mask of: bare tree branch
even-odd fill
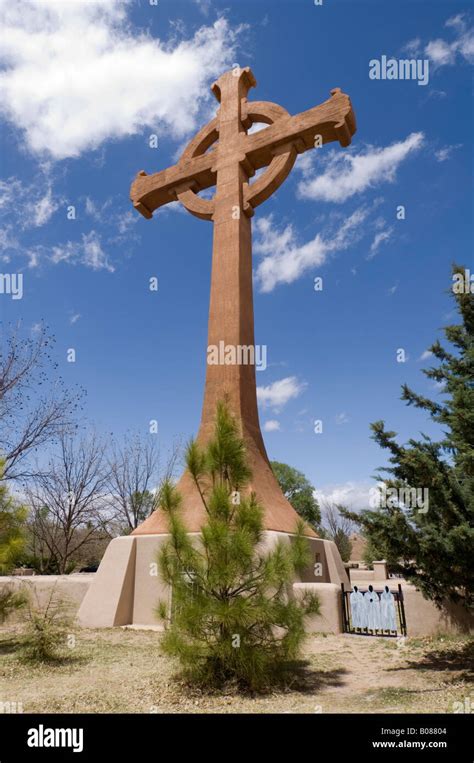
[[[49,336],[45,326],[41,325],[33,337],[22,337],[21,324],[6,328],[1,324],[0,347],[0,451],[5,459],[4,479],[21,479],[34,475],[28,458],[35,450],[73,428],[72,418],[82,393],[72,393],[66,390],[60,378],[52,378],[58,367],[50,354],[55,339]]]
[[[158,446],[154,435],[131,434],[127,434],[122,444],[112,443],[109,459],[109,479],[108,486],[112,510],[122,532],[131,532],[156,509],[161,486],[165,481],[173,478],[180,449],[179,443],[174,443],[163,467]]]
[[[59,454],[51,458],[47,469],[28,484],[27,495],[33,511],[34,520],[32,527],[38,541],[46,546],[50,554],[57,562],[61,574],[66,573],[69,560],[78,550],[97,536],[99,530],[104,531],[106,505],[105,492],[109,477],[104,445],[94,434],[87,439],[76,440],[63,433],[59,438]]]

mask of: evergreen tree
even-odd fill
[[[0,460],[0,576],[9,574],[22,554],[25,543],[25,537],[24,530],[27,510],[15,501],[9,494],[6,483],[2,481],[4,468],[4,462]],[[24,597],[14,591],[12,587],[7,586],[0,589],[0,623],[4,622],[11,612],[24,604]]]
[[[428,488],[429,504],[421,508],[390,501],[386,507],[348,515],[361,524],[373,551],[379,558],[386,558],[393,569],[415,583],[427,597],[440,604],[443,600],[460,601],[469,608],[474,602],[474,529],[473,525],[474,511],[474,294],[466,287],[464,268],[453,266],[453,293],[462,323],[445,327],[444,332],[452,347],[450,352],[437,341],[429,348],[439,364],[423,371],[427,378],[439,384],[445,399],[439,403],[414,392],[406,384],[402,388],[402,400],[425,411],[442,428],[442,436],[437,442],[422,434],[420,439],[410,439],[407,445],[397,444],[395,432],[386,430],[383,420],[372,423],[373,439],[389,452],[391,466],[378,472],[392,475],[385,481],[386,488],[399,490]]]
[[[272,469],[283,493],[294,509],[302,518],[306,522],[316,529],[319,528],[321,521],[321,515],[320,508],[314,494],[314,487],[302,472],[284,463],[276,461],[271,461]]]
[[[25,525],[27,510],[22,506],[10,496],[6,482],[2,481],[4,469],[4,461],[0,461],[0,574],[8,574],[15,565],[23,551],[25,543]]]
[[[161,506],[167,512],[171,537],[158,554],[162,577],[172,589],[172,611],[162,602],[157,610],[167,625],[161,646],[166,654],[178,657],[188,678],[207,686],[221,686],[230,680],[242,688],[258,691],[280,677],[298,655],[304,636],[304,614],[318,611],[318,603],[313,595],[296,601],[291,595],[296,572],[308,562],[308,541],[303,535],[303,521],[297,526],[292,543],[280,541],[269,551],[263,552],[260,546],[263,534],[263,511],[254,494],[244,493],[251,474],[247,464],[244,443],[225,404],[218,405],[214,437],[205,450],[192,440],[188,447],[186,457],[187,466],[201,497],[207,516],[198,539],[188,534],[180,515],[180,496],[172,483],[166,482],[161,490]]]

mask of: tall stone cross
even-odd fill
[[[136,209],[146,218],[152,218],[153,211],[177,199],[193,215],[213,222],[213,251],[208,336],[208,347],[254,347],[251,218],[256,208],[276,191],[290,173],[298,154],[332,141],[348,146],[356,129],[355,118],[349,97],[337,89],[331,90],[331,97],[320,105],[292,117],[282,106],[271,102],[247,101],[248,91],[257,84],[249,67],[226,72],[211,87],[220,105],[214,119],[197,133],[174,166],[151,175],[143,171],[139,172],[131,187],[131,199]],[[253,474],[251,485],[265,510],[264,529],[288,533],[294,532],[297,515],[282,493],[270,467],[259,424],[254,364],[208,364],[201,422],[197,440],[204,443],[212,434],[217,403],[226,397],[232,412],[240,424]],[[204,519],[204,508],[189,475],[185,472],[177,486],[183,497],[183,518],[189,531],[199,531]],[[133,533],[138,535],[168,532],[165,514],[158,509]],[[198,192],[216,186],[215,196],[211,199],[200,198]],[[248,134],[249,127],[255,122],[270,125],[258,132]],[[262,168],[268,168],[251,183],[250,179]]]

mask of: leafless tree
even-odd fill
[[[131,532],[157,508],[157,500],[162,482],[173,477],[180,449],[179,442],[174,443],[163,466],[156,438],[152,435],[135,434],[126,434],[122,444],[112,443],[109,459],[109,478],[108,489],[113,512],[121,532]]]
[[[47,549],[50,559],[54,560],[60,574],[67,572],[70,560],[83,546],[94,541],[99,537],[107,537],[107,515],[105,491],[108,480],[108,468],[105,453],[105,447],[95,434],[79,440],[62,433],[59,437],[59,452],[50,458],[47,468],[38,472],[34,479],[29,481],[27,488],[27,496],[33,514],[31,527],[38,548]]]
[[[331,536],[335,535],[339,531],[344,533],[350,535],[353,530],[353,524],[351,520],[347,518],[341,513],[341,508],[344,512],[347,508],[346,506],[329,501],[323,499],[322,505],[323,524]]]
[[[330,539],[333,540],[337,547],[343,561],[347,562],[350,558],[352,549],[352,544],[350,540],[350,536],[353,530],[353,522],[345,516],[343,512],[346,511],[347,507],[327,500],[323,500],[321,505],[322,513],[322,525]]]
[[[32,475],[32,468],[28,457],[40,447],[72,428],[72,417],[78,405],[81,393],[72,393],[66,390],[61,378],[52,379],[57,369],[50,352],[55,339],[49,336],[45,327],[41,325],[32,337],[23,337],[20,325],[6,327],[0,324],[0,451],[6,462],[2,479],[22,479]]]

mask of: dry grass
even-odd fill
[[[66,659],[33,667],[20,661],[16,648],[18,626],[2,627],[0,634],[0,702],[21,702],[24,712],[47,713],[85,712],[90,713],[119,712],[132,713],[201,712],[242,713],[388,712],[453,713],[453,703],[468,700],[474,705],[474,689],[472,685],[472,642],[460,637],[407,640],[401,648],[395,640],[347,636],[312,636],[307,643],[304,663],[300,666],[290,687],[264,695],[250,697],[229,690],[225,693],[206,695],[182,685],[172,677],[177,667],[159,653],[159,632],[117,629],[76,631],[76,647],[65,651]]]

